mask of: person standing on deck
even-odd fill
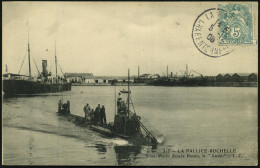
[[[100,123],[102,124],[106,124],[106,117],[105,108],[103,104],[102,107],[100,110]]]
[[[85,120],[87,118],[86,109],[87,105],[88,106],[87,102],[86,104],[83,108],[83,111],[85,115]]]
[[[119,97],[117,101],[117,106],[118,114],[120,112],[121,108],[121,99],[123,98]]]
[[[90,114],[90,120],[92,121],[96,120],[94,118],[94,109],[91,109]]]
[[[118,101],[119,101],[118,104],[119,102],[118,113],[121,114],[125,114],[126,110],[126,106],[124,101],[120,98]]]
[[[88,103],[84,106],[85,118],[85,119],[89,119],[90,117],[90,111],[91,109]]]
[[[65,103],[62,105],[63,113],[67,113],[67,104]]]
[[[99,121],[100,111],[101,107],[100,109],[100,105],[99,103],[95,110],[94,114],[94,118],[95,122],[98,122]]]
[[[63,104],[61,100],[58,102],[58,112],[60,113],[61,112],[62,104]]]
[[[91,109],[89,105],[89,103],[86,108],[87,118],[88,119],[90,119],[91,114],[89,113],[91,113]]]
[[[70,102],[71,101],[67,100],[67,111],[70,115]]]

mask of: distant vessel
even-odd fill
[[[71,89],[71,83],[67,81],[65,77],[63,78],[57,75],[57,66],[56,47],[56,43],[55,46],[55,58],[56,72],[56,76],[54,77],[51,76],[51,73],[48,73],[47,68],[47,60],[42,60],[42,72],[40,73],[37,67],[36,65],[36,67],[38,71],[38,77],[33,77],[31,74],[30,52],[29,35],[29,30],[28,32],[28,52],[29,72],[29,76],[27,75],[20,75],[20,71],[18,74],[9,73],[3,74],[3,92],[7,95],[13,95],[28,94],[49,93],[59,92],[66,91],[70,91]]]
[[[171,73],[171,77],[168,76],[168,72],[167,73],[167,77],[161,77],[156,80],[153,81],[149,83],[149,85],[160,86],[207,86],[208,82],[209,84],[209,80],[208,78],[203,76],[202,74],[197,72],[193,70],[188,71],[188,65],[186,65],[186,70],[183,72],[181,71],[183,75],[182,77],[173,76]],[[197,74],[199,74],[199,76],[195,77],[194,78],[193,74],[191,75],[192,72],[194,72]],[[167,66],[167,71],[168,71],[168,67]]]

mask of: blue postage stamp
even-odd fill
[[[219,44],[253,44],[253,29],[252,8],[252,4],[248,3],[244,3],[246,4],[218,4],[218,8],[219,8],[221,12],[219,14]]]

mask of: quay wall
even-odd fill
[[[167,85],[168,86],[173,86],[171,87],[178,86],[185,86],[190,87],[194,86],[194,87],[198,86],[202,87],[200,86],[209,87],[207,86],[221,87],[257,87],[258,85],[258,83],[256,82],[209,82],[203,85],[181,85],[183,84]],[[72,86],[115,86],[110,84],[112,83],[72,83]],[[161,85],[156,85],[145,83],[130,83],[130,86],[167,86],[163,84]],[[116,86],[127,86],[127,83],[117,83]]]
[[[110,83],[72,83],[72,86],[115,86],[115,85],[113,85]],[[130,83],[130,86],[145,86],[149,84],[146,83]],[[117,86],[126,86],[129,84],[125,83],[116,83],[116,85]]]
[[[258,86],[257,82],[210,82],[205,85],[210,86],[217,86],[222,87],[220,86],[229,87],[256,87]]]

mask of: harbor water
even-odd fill
[[[119,138],[109,138],[92,131],[69,122],[64,116],[60,116],[56,114],[59,100],[70,101],[71,109],[71,113],[80,116],[84,116],[83,108],[86,103],[90,104],[91,108],[95,108],[99,104],[104,105],[106,109],[107,122],[113,122],[115,111],[115,92],[128,87],[120,86],[73,86],[71,91],[61,93],[34,95],[36,96],[3,97],[2,108],[2,142],[3,164],[8,165],[217,165],[255,165],[257,162],[257,118],[258,98],[257,88],[219,87],[166,87],[144,86],[131,86],[131,97],[133,101],[136,112],[141,117],[141,121],[155,136],[160,143],[155,147],[145,146],[135,146],[127,141]],[[241,154],[242,157],[220,157],[214,158],[208,155],[206,158],[190,157],[163,157],[163,155],[169,151],[187,150],[186,149],[198,150],[199,149],[235,149],[237,154]]]

